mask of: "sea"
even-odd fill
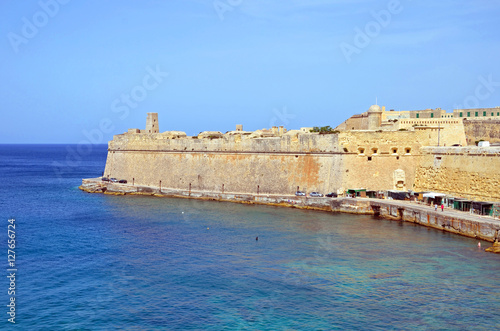
[[[106,145],[0,145],[0,257],[2,266],[0,281],[0,329],[7,330],[396,330],[498,330],[500,326],[500,255],[484,252],[489,243],[476,240],[412,224],[366,216],[221,202],[145,196],[89,194],[78,189],[82,178],[99,177],[104,169],[107,151]]]

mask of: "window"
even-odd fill
[[[359,154],[362,155],[364,154],[365,149],[363,148],[358,148]]]
[[[368,161],[371,161],[372,159],[372,157],[370,155],[368,158]]]
[[[434,113],[431,113],[431,118],[435,117],[434,116]]]
[[[483,111],[483,116],[486,116],[486,111]]]
[[[378,148],[372,148],[372,153],[373,155],[377,155],[378,151]]]
[[[491,116],[494,116],[494,113],[492,111]]]
[[[419,114],[417,112],[416,117],[417,118],[419,118]]]
[[[470,112],[467,112],[467,117],[470,117]]]
[[[411,148],[405,148],[405,152],[406,154],[410,154],[411,150]]]
[[[478,117],[478,112],[475,112],[475,117]]]
[[[459,115],[461,117],[463,117],[463,113],[461,111]]]
[[[391,151],[392,149],[392,154],[397,154],[397,150],[399,149],[395,148],[392,148]]]

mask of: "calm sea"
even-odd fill
[[[335,329],[378,330],[397,329],[458,330],[492,330],[500,328],[500,255],[489,254],[479,249],[475,240],[409,224],[368,217],[239,204],[134,196],[113,196],[85,193],[77,189],[83,178],[100,176],[105,166],[106,146],[96,146],[77,152],[77,145],[0,145],[0,243],[3,269],[0,283],[1,315],[0,329],[39,330],[101,330],[118,329],[141,330],[167,329],[190,330],[326,330]],[[16,235],[15,325],[8,322],[9,282],[7,275],[7,227],[9,217],[15,217]]]

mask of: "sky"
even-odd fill
[[[206,130],[228,132],[240,124],[248,131],[282,125],[289,129],[314,126],[336,126],[352,115],[362,113],[375,103],[397,110],[415,110],[439,107],[443,109],[491,107],[500,106],[500,1],[482,0],[469,1],[363,0],[112,0],[108,1],[50,0],[30,1],[2,0],[0,4],[0,124],[0,143],[105,143],[130,128],[144,129],[147,112],[158,112],[160,131],[178,130],[193,136]]]

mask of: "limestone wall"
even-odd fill
[[[493,148],[465,147],[448,148],[443,147],[439,148],[424,148],[420,163],[416,170],[415,187],[415,191],[436,191],[458,196],[489,201],[500,201],[500,147]]]
[[[342,153],[338,152],[337,135],[315,135],[311,134],[291,135],[280,138],[245,138],[237,135],[214,139],[166,139],[160,134],[152,135],[144,134],[126,135],[118,135],[109,145],[109,149],[105,172],[106,176],[124,179],[135,184],[140,185],[180,189],[204,190],[218,192],[262,193],[281,194],[293,194],[296,190],[329,192],[337,190],[341,185]]]
[[[226,135],[222,138],[214,139],[195,139],[191,138],[171,139],[165,134],[126,134],[115,136],[113,141],[108,145],[110,149],[104,175],[128,180],[138,185],[161,186],[167,188],[201,190],[220,192],[290,194],[299,189],[309,192],[318,191],[325,193],[359,187],[376,190],[389,189],[407,190],[413,188],[415,171],[420,159],[420,147],[430,139],[427,133],[413,131],[399,132],[354,131],[328,135],[308,134],[287,134],[282,137],[262,138],[250,138],[239,135]]]
[[[340,186],[341,178],[337,171],[342,168],[342,159],[337,155],[306,155],[278,154],[268,153],[264,154],[246,153],[202,153],[138,151],[134,152],[114,151],[109,153],[105,174],[112,177],[123,178],[138,185],[152,186],[179,189],[205,190],[219,192],[254,193],[291,194],[295,192],[298,186],[301,190],[326,192],[335,190]]]
[[[365,113],[357,115],[355,115],[349,118],[335,128],[335,130],[341,131],[358,130],[364,130],[368,129],[368,115],[365,111]]]
[[[426,131],[429,137],[429,145],[437,146],[439,134],[439,142],[440,146],[449,146],[456,144],[466,145],[466,136],[462,119],[442,118],[412,118],[410,119],[403,119],[398,122],[400,129],[404,129],[413,130],[413,126],[417,126],[416,131]]]
[[[490,143],[500,143],[500,119],[493,119],[473,120],[467,119],[469,120],[464,120],[465,133],[467,137],[467,145],[475,145],[475,141],[483,140],[490,141]]]
[[[244,193],[292,194],[298,189],[308,192],[317,191],[325,193],[352,188],[363,188],[375,190],[398,190],[435,191],[483,200],[500,201],[500,148],[444,147],[439,148],[421,147],[437,144],[437,132],[426,130],[392,132],[384,131],[354,131],[328,135],[288,133],[280,137],[256,138],[240,135],[228,135],[215,139],[196,139],[165,134],[128,134],[118,135],[110,142],[105,171],[106,176],[124,179],[137,185],[185,190]]]
[[[349,152],[353,152],[357,154],[364,150],[364,154],[368,156],[375,154],[383,155],[386,154],[396,154],[400,155],[405,154],[407,149],[410,148],[410,152],[418,152],[420,146],[427,145],[432,141],[434,137],[429,137],[429,135],[423,132],[411,131],[401,131],[397,132],[385,131],[352,131],[339,133],[338,137],[339,149]],[[396,149],[396,153],[394,153],[394,149]],[[373,153],[375,149],[377,153]]]
[[[127,134],[115,135],[113,139],[109,144],[109,150],[168,151],[223,152],[256,152],[260,153],[265,152],[275,152],[292,153],[296,152],[309,153],[335,153],[339,152],[337,135],[332,134],[328,135],[288,133],[281,137],[251,138],[237,134],[231,135],[225,135],[221,138],[209,139],[211,138],[200,139],[189,137],[178,139],[172,139],[170,134],[168,132],[157,134]]]
[[[420,148],[423,144],[428,143],[429,136],[421,132],[412,131],[394,132],[360,131],[356,132],[344,132],[339,134],[339,143],[342,149],[348,152],[344,156],[343,184],[344,188],[365,188],[375,190],[391,190],[396,189],[403,190],[412,189],[414,181],[415,169],[419,162],[421,153]]]

